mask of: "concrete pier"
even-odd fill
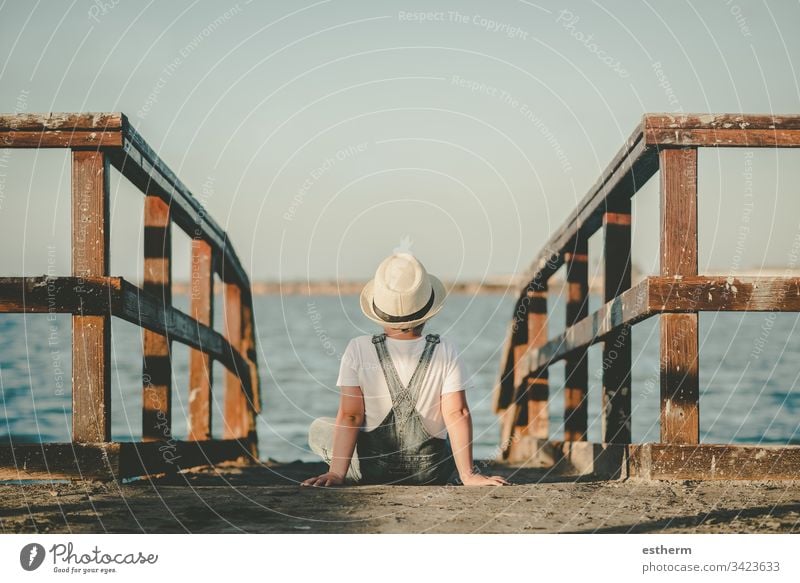
[[[512,480],[513,486],[472,488],[457,486],[410,487],[396,486],[360,486],[333,488],[299,487],[299,481],[325,469],[324,464],[298,463],[248,466],[227,463],[214,468],[199,468],[179,474],[129,482],[35,482],[0,485],[0,523],[3,532],[118,533],[234,533],[558,533],[629,532],[646,533],[700,532],[705,533],[800,532],[800,481],[661,481],[636,479],[604,480],[587,477],[556,476],[546,469],[519,469],[483,464],[483,471],[501,474]]]

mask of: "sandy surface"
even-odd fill
[[[230,466],[213,469],[198,469],[175,476],[125,483],[76,482],[9,484],[0,485],[0,524],[3,532],[136,532],[397,533],[447,532],[451,533],[638,532],[800,532],[800,481],[783,482],[592,481],[553,476],[539,469],[488,468],[484,471],[508,475],[515,485],[497,488],[366,486],[327,489],[300,487],[298,481],[325,468],[320,464],[297,463],[248,467]]]

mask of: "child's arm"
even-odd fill
[[[333,433],[332,458],[329,471],[322,475],[305,480],[301,485],[312,486],[331,486],[343,484],[352,459],[359,431],[364,421],[364,407],[363,394],[359,386],[341,387],[340,404]]]
[[[461,481],[466,486],[497,485],[507,484],[506,480],[499,476],[482,476],[473,466],[472,441],[472,424],[470,411],[466,399],[465,391],[462,390],[443,394],[441,398],[442,412],[450,439],[454,457]]]

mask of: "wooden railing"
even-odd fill
[[[612,460],[617,474],[683,478],[736,477],[796,477],[800,471],[800,450],[796,447],[757,447],[699,444],[698,317],[699,311],[800,311],[800,277],[737,277],[698,274],[697,233],[697,195],[698,147],[791,148],[800,146],[800,116],[648,114],[563,226],[555,232],[526,273],[506,339],[494,401],[495,412],[501,415],[501,450],[503,459],[516,463],[528,463],[549,446],[550,458],[586,452],[582,465],[597,470],[601,456]],[[631,445],[631,326],[655,314],[660,314],[660,443]],[[631,198],[656,172],[660,172],[660,274],[631,287]],[[580,448],[587,432],[588,347],[602,341],[602,445]],[[564,441],[548,442],[548,367],[561,360],[565,360],[564,413]],[[588,238],[602,228],[604,251],[604,306],[588,314]],[[566,331],[548,339],[547,326],[548,279],[564,265],[566,273]]]
[[[120,478],[155,473],[238,458],[257,459],[256,416],[261,407],[253,309],[249,279],[226,234],[121,113],[0,115],[0,146],[6,148],[70,148],[72,168],[72,275],[61,277],[0,277],[0,313],[72,313],[72,444],[16,444],[0,449],[0,475],[32,476],[37,474]],[[142,442],[111,442],[111,315],[143,327]],[[109,273],[109,177],[111,165],[144,194],[144,269],[142,289]],[[172,340],[190,346],[189,440],[176,442],[172,435]],[[171,227],[173,222],[191,238],[191,301],[188,315],[172,305]],[[212,363],[215,359],[226,368],[223,439],[212,439]],[[224,290],[224,335],[213,329],[214,277],[219,274]]]

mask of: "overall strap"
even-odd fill
[[[391,397],[398,423],[403,424],[414,411],[419,390],[430,363],[435,345],[439,342],[439,335],[429,333],[426,337],[426,344],[416,368],[407,387],[402,383],[385,345],[386,333],[373,335],[372,341],[375,346],[384,374]]]
[[[407,388],[413,403],[416,404],[419,394],[419,390],[424,380],[432,358],[435,346],[440,342],[439,335],[435,334],[428,334],[426,337],[426,344],[417,367],[414,372],[410,380]]]

